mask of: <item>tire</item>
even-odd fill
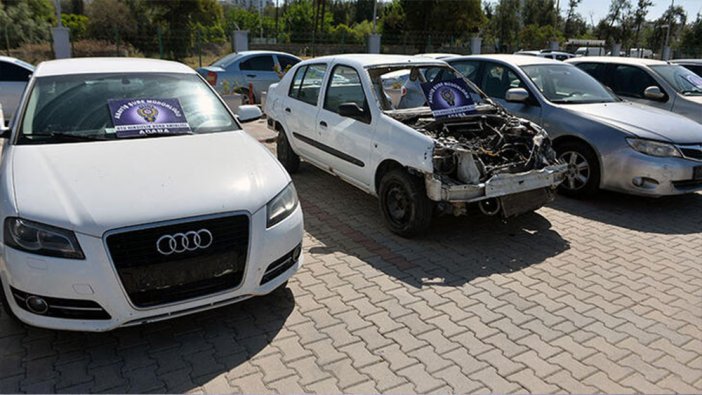
[[[579,198],[592,196],[598,191],[600,180],[600,167],[599,162],[595,153],[588,145],[582,142],[573,141],[556,146],[557,157],[569,165],[565,181],[559,185],[558,191],[565,195]]]
[[[295,153],[290,145],[286,135],[283,130],[279,130],[277,140],[277,146],[276,150],[278,159],[285,169],[291,174],[295,173],[298,171],[300,164],[300,157]]]
[[[424,184],[420,178],[412,175],[403,169],[397,169],[384,174],[380,182],[379,193],[380,208],[384,218],[386,226],[394,233],[400,236],[408,238],[421,234],[427,230],[431,223],[434,205],[427,196]]]

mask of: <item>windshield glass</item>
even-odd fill
[[[421,87],[421,83],[445,81],[461,78],[465,81],[471,89],[469,93],[474,103],[478,104],[483,102],[482,96],[478,93],[478,89],[469,81],[449,67],[443,66],[406,66],[387,66],[371,68],[368,71],[373,84],[373,90],[379,101],[383,111],[396,110],[428,109],[426,97]]]
[[[685,95],[702,95],[702,78],[683,66],[677,65],[655,65],[650,67],[667,82],[678,92]]]
[[[618,101],[619,99],[614,95],[607,91],[605,87],[592,77],[585,72],[573,66],[557,64],[543,64],[541,65],[535,65],[523,66],[522,69],[548,100],[554,103],[569,104],[601,103]]]
[[[18,140],[18,144],[52,143],[93,140],[110,140],[122,137],[139,137],[138,130],[158,125],[176,132],[161,129],[141,136],[165,136],[179,134],[195,134],[239,130],[238,126],[226,108],[206,84],[196,75],[184,74],[124,73],[106,74],[70,75],[38,78],[34,85],[23,117]],[[115,127],[115,118],[121,128],[131,129],[125,134],[120,134]],[[126,115],[131,115],[131,119],[126,119]],[[114,110],[122,107],[122,111]],[[175,119],[174,114],[181,118]]]

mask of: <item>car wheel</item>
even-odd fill
[[[255,96],[254,98],[254,102],[252,103],[250,99],[249,91],[246,89],[245,89],[241,91],[242,99],[242,100],[241,104],[244,105],[255,104]]]
[[[590,196],[598,190],[600,179],[600,169],[598,160],[593,150],[585,144],[580,142],[568,142],[557,147],[558,158],[568,165],[565,180],[559,185],[559,191],[566,195],[576,197],[583,197]]]
[[[300,157],[295,153],[290,145],[286,135],[284,131],[280,130],[278,132],[277,145],[276,149],[277,153],[277,157],[285,169],[290,173],[295,173],[299,169],[300,161]]]
[[[404,170],[398,169],[389,172],[383,176],[380,182],[379,195],[380,207],[386,224],[392,232],[404,237],[411,237],[423,233],[429,226],[432,220],[433,204],[426,195],[424,184],[420,178],[409,174]]]

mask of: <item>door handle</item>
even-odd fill
[[[254,78],[257,76],[253,74],[247,74],[246,76],[250,78]]]
[[[326,128],[328,126],[326,122],[325,121],[321,121],[320,124],[321,127],[325,127]]]
[[[289,108],[285,108],[285,112],[290,113],[291,113],[291,109]]]

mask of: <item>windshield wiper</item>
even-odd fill
[[[702,91],[698,90],[682,90],[680,93],[684,95],[691,95],[696,94],[694,95],[701,94],[702,94]]]
[[[81,141],[102,141],[107,140],[105,137],[96,135],[84,135],[68,133],[60,132],[52,132],[47,136],[64,140]]]

